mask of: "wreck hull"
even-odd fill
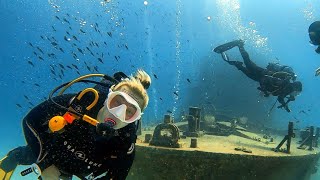
[[[292,142],[291,153],[275,152],[270,149],[282,140],[271,144],[264,144],[264,143],[233,136],[225,137],[207,135],[198,139],[198,148],[190,148],[188,143],[191,137],[180,141],[184,144],[182,148],[172,148],[151,146],[147,143],[143,143],[142,139],[136,145],[136,157],[133,165],[129,173],[128,179],[137,179],[141,180],[146,179],[198,179],[214,179],[233,180],[240,179],[293,180],[305,180],[309,179],[311,174],[315,172],[315,166],[320,156],[318,148],[312,151],[297,149],[298,144]],[[248,153],[240,151],[234,151],[235,147],[239,147],[240,143],[242,147],[250,148],[253,153]]]

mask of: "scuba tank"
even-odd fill
[[[269,72],[270,72],[269,75],[271,75],[273,77],[278,78],[284,80],[289,79],[287,80],[295,81],[297,76],[294,72],[292,68],[288,66],[279,64],[280,63],[269,63],[267,67],[266,67]]]

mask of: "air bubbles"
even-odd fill
[[[211,16],[208,16],[207,19],[209,22],[211,20]]]
[[[147,6],[148,5],[148,1],[144,1],[144,5]]]
[[[255,23],[251,21],[252,22],[249,22],[250,27],[251,26],[255,26]]]

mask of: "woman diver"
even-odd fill
[[[150,76],[143,70],[138,70],[134,76],[127,77],[124,73],[116,73],[113,78],[102,74],[94,74],[93,76],[100,76],[104,79],[100,82],[83,79],[91,76],[87,75],[70,82],[57,87],[50,95],[50,99],[41,103],[32,109],[24,118],[22,124],[27,145],[16,148],[10,151],[0,162],[0,179],[10,179],[11,176],[17,165],[33,165],[21,173],[22,176],[34,172],[39,175],[39,179],[72,179],[73,174],[81,179],[125,179],[130,169],[134,159],[135,151],[136,132],[140,118],[148,104],[149,98],[146,90],[150,86],[151,82]],[[89,82],[97,84],[94,88],[88,88],[77,94],[63,94],[64,91],[73,84],[79,82]],[[58,96],[52,97],[53,93],[63,88]]]

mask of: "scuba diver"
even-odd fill
[[[316,49],[315,52],[319,54],[320,54],[320,21],[316,21],[314,22],[310,25],[308,30],[310,41],[310,43],[318,47]],[[315,76],[319,76],[320,74],[320,67],[316,69],[316,71]]]
[[[23,120],[22,125],[27,145],[18,147],[10,151],[0,162],[0,180],[9,179],[17,165],[31,165],[31,167],[21,172],[21,175],[24,176],[32,172],[36,173],[40,179],[72,179],[73,174],[81,179],[125,179],[132,165],[135,154],[135,144],[137,136],[136,134],[142,114],[148,104],[149,98],[146,90],[148,89],[151,83],[151,78],[144,70],[138,70],[136,74],[128,77],[122,72],[115,73],[113,77],[102,74],[92,74],[80,77],[70,82],[61,85],[53,90],[49,96],[49,99],[36,106],[27,114]],[[63,94],[70,86],[78,82],[91,83],[97,84],[92,88],[87,88],[81,91],[77,94]],[[88,77],[103,77],[102,81],[87,80]],[[53,97],[53,94],[59,90],[58,96]]]
[[[247,52],[244,48],[244,40],[235,40],[219,46],[214,49],[214,52],[221,54],[222,58],[229,64],[235,66],[239,70],[243,72],[246,76],[255,81],[259,82],[260,86],[257,89],[263,92],[265,97],[267,97],[270,95],[277,96],[277,99],[281,105],[277,108],[284,108],[287,112],[291,111],[288,106],[289,101],[294,101],[296,96],[302,91],[302,84],[300,81],[296,81],[296,76],[291,67],[287,66],[283,66],[277,63],[271,63],[265,68],[260,67],[250,60],[249,54]],[[225,52],[226,51],[238,46],[242,57],[244,61],[244,67],[243,62],[239,61],[231,61]],[[287,99],[285,102],[285,97]]]

